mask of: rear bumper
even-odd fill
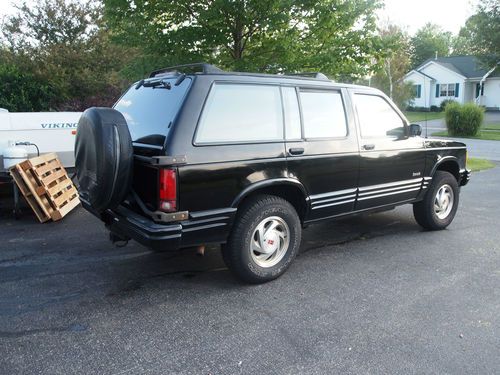
[[[124,239],[132,239],[156,251],[165,250],[175,250],[180,247],[182,232],[182,226],[178,223],[166,225],[156,224],[151,220],[140,215],[124,207],[120,207],[114,210],[107,210],[101,215],[101,219],[112,233]]]
[[[469,182],[471,175],[471,170],[467,169],[464,169],[460,171],[460,186],[464,186]]]
[[[100,215],[96,215],[103,221],[111,233],[123,239],[132,239],[155,251],[174,251],[184,247],[213,243],[222,243],[226,241],[236,210],[232,208],[197,212],[191,214],[189,220],[165,224],[160,224],[125,207],[120,206],[115,210],[107,210]],[[96,213],[83,201],[83,207],[94,214]]]

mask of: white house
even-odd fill
[[[500,110],[500,68],[484,69],[475,56],[451,56],[437,58],[428,60],[415,69],[406,74],[403,79],[414,84],[416,96],[412,103],[413,106],[429,108],[433,106],[439,106],[444,99],[452,99],[460,103],[473,102],[492,110]]]

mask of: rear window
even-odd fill
[[[191,79],[187,78],[179,85],[175,87],[176,78],[168,78],[163,80],[170,82],[171,88],[167,89],[159,86],[155,87],[141,87],[135,90],[135,85],[131,87],[121,99],[116,104],[114,108],[123,114],[127,122],[133,142],[158,146],[163,146],[168,135],[171,123],[174,119],[182,103],[184,97],[191,83]]]
[[[274,141],[283,140],[283,117],[280,90],[278,86],[242,84],[215,84],[212,89],[205,105],[198,128],[196,139],[196,143],[222,143],[245,142]]]

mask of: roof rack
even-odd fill
[[[183,69],[184,70],[189,69],[193,71],[198,67],[198,71],[200,71],[205,74],[214,73],[219,73],[223,72],[223,70],[213,65],[206,63],[195,63],[191,64],[186,64],[174,66],[169,67],[154,71],[150,74],[149,79],[163,73],[171,72],[176,71]]]
[[[300,73],[285,73],[285,75],[293,76],[297,76],[310,77],[323,80],[329,80],[329,78],[324,74],[320,72],[302,72]]]

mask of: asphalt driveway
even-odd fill
[[[410,373],[491,374],[500,370],[500,214],[500,172],[498,168],[474,174],[471,183],[462,189],[460,208],[454,223],[444,232],[424,232],[415,224],[409,205],[388,212],[311,226],[306,232],[300,256],[285,275],[274,282],[258,286],[243,285],[235,281],[224,266],[217,248],[211,248],[202,259],[192,251],[170,254],[154,254],[135,244],[122,248],[111,247],[100,223],[80,208],[61,222],[41,225],[28,215],[16,222],[4,213],[0,221],[0,374],[253,374]]]

